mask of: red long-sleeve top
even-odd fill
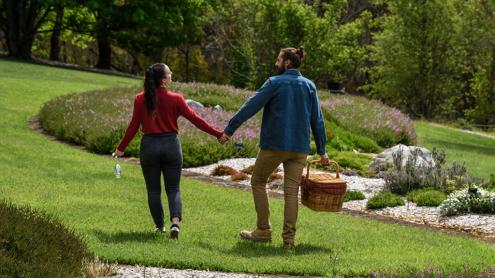
[[[143,134],[152,134],[173,132],[178,133],[178,127],[177,120],[179,116],[183,116],[200,129],[218,138],[222,137],[222,132],[213,127],[190,108],[181,94],[171,92],[160,86],[156,93],[156,112],[153,114],[149,112],[145,104],[145,99],[143,91],[135,96],[132,118],[123,138],[117,148],[118,150],[123,152],[129,143],[134,137],[141,125]]]

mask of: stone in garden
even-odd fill
[[[189,99],[187,99],[186,102],[191,108],[204,108],[204,105],[199,102]]]
[[[434,167],[435,165],[431,152],[425,148],[414,146],[408,146],[401,144],[395,146],[385,150],[376,157],[372,162],[369,168],[369,172],[378,173],[388,169],[394,165],[393,155],[398,153],[402,151],[402,159],[401,163],[404,168],[409,158],[412,157],[415,151],[418,151],[418,155],[416,163],[416,167]]]
[[[222,111],[223,110],[221,106],[217,104],[218,105],[216,105],[212,108],[217,111]]]

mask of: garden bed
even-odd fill
[[[350,176],[341,174],[341,178],[347,181],[347,189],[361,191],[366,198],[363,200],[350,201],[344,203],[343,208],[352,212],[356,212],[369,216],[381,216],[416,224],[468,233],[475,236],[492,241],[495,237],[495,215],[469,214],[448,217],[442,216],[438,207],[421,207],[411,202],[405,201],[405,205],[391,208],[376,209],[372,210],[366,209],[367,200],[384,189],[385,181],[379,178],[366,178],[358,176]],[[212,176],[211,174],[214,169],[220,165],[228,166],[238,171],[241,171],[249,166],[254,164],[256,158],[242,158],[240,159],[229,159],[220,161],[217,163],[205,166],[185,169],[185,175],[194,177],[192,174],[213,178],[208,181],[219,184],[214,179],[224,181],[223,185],[240,188],[249,189],[250,185],[249,180],[231,181],[231,176]],[[267,187],[272,196],[283,196],[282,180],[275,180],[268,183]],[[279,170],[279,174],[283,176],[283,169],[280,165]],[[317,170],[311,170],[311,172],[322,172]]]

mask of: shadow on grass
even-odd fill
[[[151,231],[134,231],[120,232],[112,233],[104,232],[100,230],[95,230],[93,232],[100,241],[104,243],[113,243],[136,242],[151,242],[166,238],[164,234],[159,233],[155,233]]]
[[[199,247],[205,249],[212,250],[230,255],[233,255],[245,257],[272,257],[292,255],[318,254],[330,255],[334,254],[332,250],[328,248],[310,244],[297,244],[295,248],[287,250],[281,245],[270,243],[264,243],[254,242],[240,239],[232,248],[223,248],[203,242],[198,243]]]

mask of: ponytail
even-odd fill
[[[144,84],[144,88],[145,104],[149,112],[153,113],[156,109],[156,91],[161,85],[161,81],[166,75],[166,68],[165,64],[161,63],[157,63],[152,65],[146,70]]]
[[[292,48],[284,48],[280,50],[281,55],[282,53],[282,58],[284,61],[289,60],[291,61],[291,68],[299,68],[301,64],[301,60],[303,59],[305,53],[303,47],[298,48],[300,49]]]

